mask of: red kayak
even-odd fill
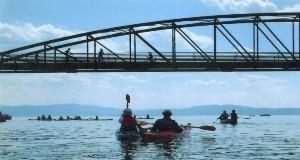
[[[142,139],[146,141],[159,141],[170,140],[183,137],[190,133],[192,127],[190,126],[185,126],[183,129],[183,131],[178,133],[173,131],[156,132],[151,132],[150,130],[150,132],[148,131],[141,134]]]

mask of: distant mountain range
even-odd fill
[[[13,106],[0,106],[0,110],[1,112],[9,114],[13,116],[35,116],[43,114],[50,114],[54,116],[65,115],[63,116],[70,115],[79,115],[84,116],[99,115],[114,116],[122,114],[122,109],[111,108],[107,107],[103,107],[90,105],[68,104],[55,104],[53,105],[43,105],[37,106],[33,105]],[[281,115],[300,115],[300,108],[257,108],[245,106],[233,105],[204,105],[202,106],[197,106],[186,108],[172,109],[174,115],[216,115],[220,114],[224,109],[228,112],[235,108],[238,114],[245,115],[258,115],[262,114]],[[152,116],[161,115],[162,109],[143,109],[141,110],[134,110],[134,114],[138,116],[144,116],[148,114]]]

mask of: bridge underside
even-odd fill
[[[155,62],[151,63],[145,62],[139,62],[133,63],[126,62],[112,63],[90,64],[79,64],[73,63],[57,64],[49,63],[45,64],[41,63],[37,64],[7,64],[2,66],[0,72],[5,73],[43,73],[64,72],[68,72],[72,73],[77,72],[186,72],[201,71],[203,72],[208,71],[221,72],[244,71],[300,71],[300,64],[299,60],[294,62],[215,62],[206,63],[192,62],[178,62],[170,64],[167,64],[163,62]]]
[[[300,13],[295,13],[264,13],[244,14],[224,15],[175,19],[123,26],[93,31],[46,41],[5,51],[0,53],[0,73],[41,73],[64,72],[173,72],[196,71],[214,71],[218,72],[243,71],[300,71]],[[118,42],[122,42],[121,49],[115,47]],[[155,41],[149,35],[152,33],[156,34]],[[205,44],[211,44],[210,47],[205,48]]]

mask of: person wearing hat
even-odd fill
[[[163,118],[156,121],[151,129],[152,131],[161,132],[166,131],[170,131],[181,132],[183,130],[182,127],[180,127],[176,121],[171,119],[171,117],[172,113],[170,109],[167,109],[162,112],[163,116]]]
[[[121,124],[120,132],[121,131],[131,131],[138,132],[138,127],[139,129],[141,128],[139,124],[137,122],[135,118],[133,118],[132,114],[132,110],[128,108],[127,108],[123,110],[123,112],[122,116],[119,121]]]
[[[235,125],[236,123],[237,125],[237,121],[238,117],[235,111],[236,110],[232,110],[232,113],[230,114],[231,120],[231,124]]]
[[[220,116],[219,115],[218,119],[223,120],[227,120],[229,116],[225,110],[224,110]]]

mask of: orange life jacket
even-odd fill
[[[137,123],[135,119],[133,117],[129,116],[125,116],[125,118],[124,116],[121,124],[121,129],[125,131],[136,131]]]

